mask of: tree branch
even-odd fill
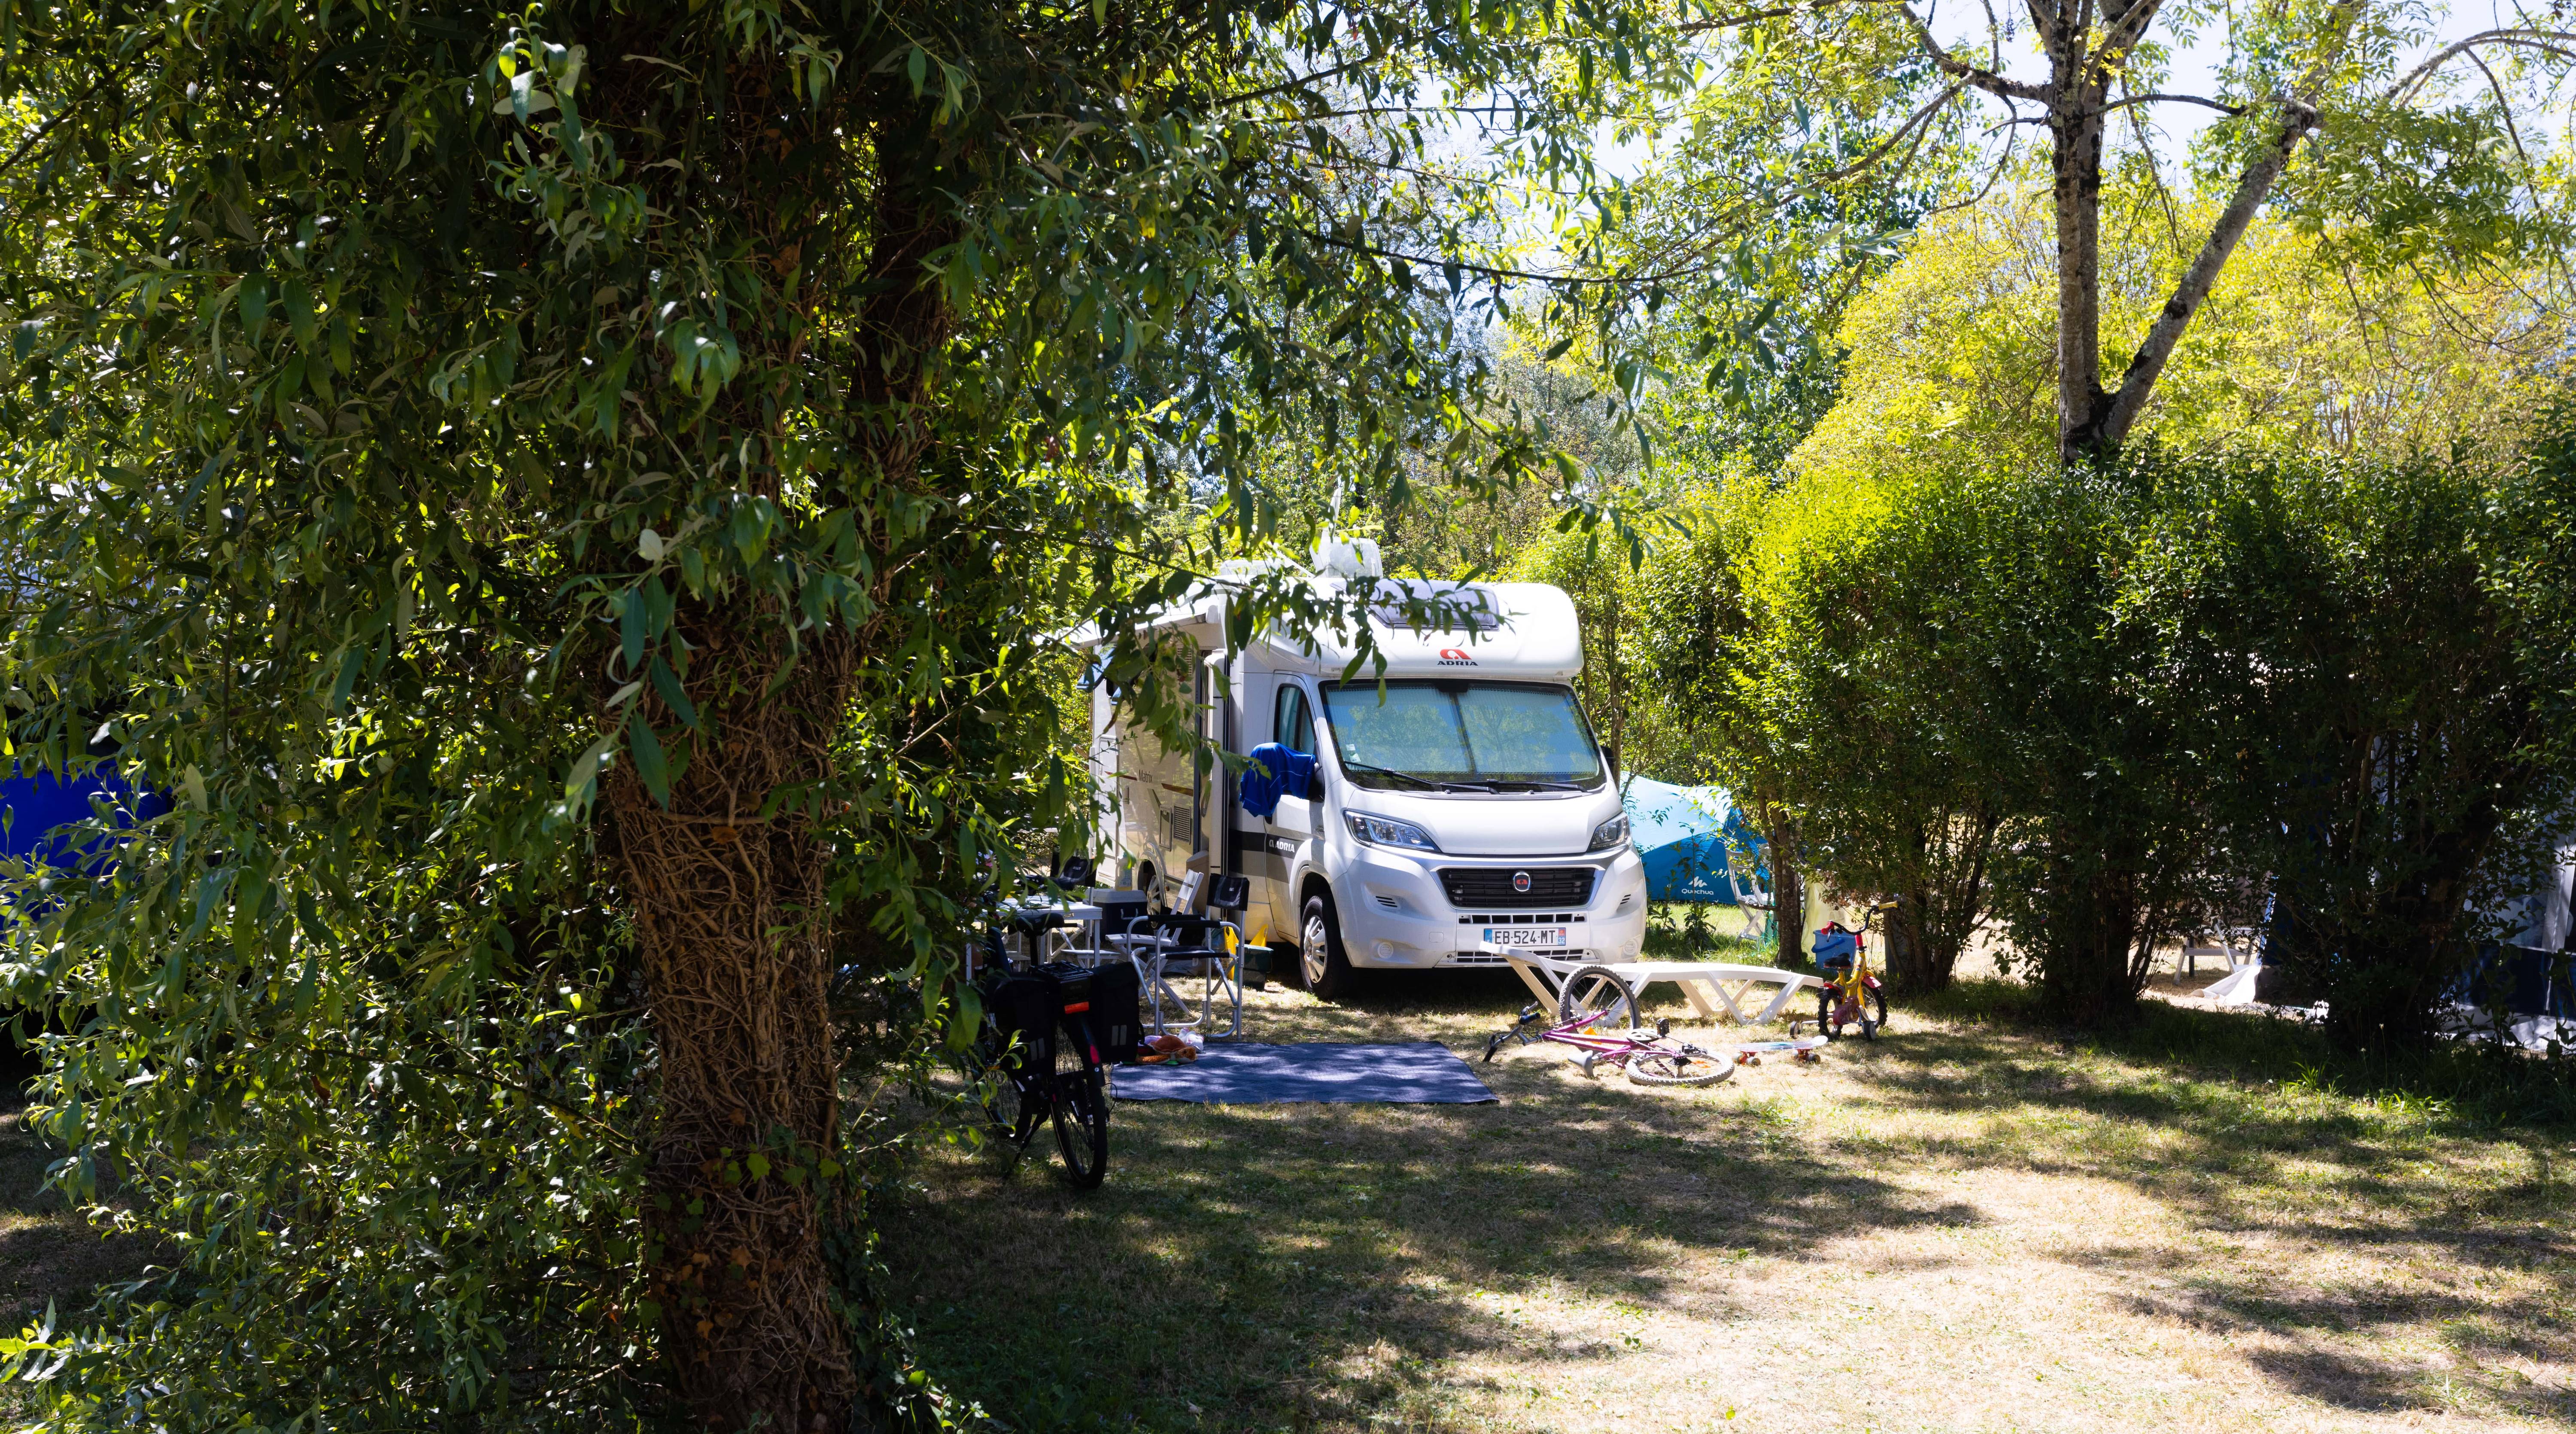
[[[2102,45],[2092,57],[2094,66],[2106,74],[2124,64],[2130,51],[2139,43],[2161,7],[2161,0],[2132,0],[2131,4],[2110,24]]]
[[[1383,58],[1380,54],[1373,53],[1357,59],[1308,74],[1296,76],[1268,86],[1220,98],[1210,103],[1207,108],[1215,109],[1268,97],[1332,79],[1374,63]]]
[[[1810,14],[1838,5],[1866,5],[1901,3],[1901,0],[1813,0],[1813,3],[1799,4],[1743,12],[1726,16],[1683,22],[1668,27],[1668,33],[1689,35],[1723,30],[1772,19],[1790,18]]]
[[[1876,149],[1847,165],[1823,173],[1803,183],[1810,185],[1834,182],[1851,177],[1876,164],[1920,126],[1928,126],[1928,122],[1957,98],[1965,86],[1965,81],[1950,86],[1910,117]]]
[[[2101,417],[2091,443],[2103,449],[2117,449],[2134,425],[2164,368],[2259,209],[2279,179],[2298,143],[2319,121],[2313,100],[2344,46],[2365,0],[2341,0],[2329,18],[2329,29],[2317,54],[2295,91],[2281,99],[2282,121],[2269,142],[2242,174],[2235,193],[2136,352]]]
[[[75,117],[100,90],[123,77],[123,69],[115,68],[100,75],[78,96],[31,132],[5,159],[0,159],[0,174],[13,168],[50,134],[67,121]]]
[[[1909,4],[1899,4],[1900,12],[1916,34],[1918,44],[1940,69],[1965,83],[1998,96],[2047,103],[2048,88],[2013,80],[1989,70],[1969,64],[1957,58],[1938,42],[1922,19]]]
[[[2551,31],[2529,28],[2502,28],[2479,33],[2445,46],[2420,63],[2390,88],[2386,96],[2392,102],[2404,99],[2428,80],[2441,65],[2482,45],[2499,44],[2537,49],[2563,58],[2576,59],[2576,33]]]
[[[2242,175],[2237,190],[2127,368],[2102,424],[2098,441],[2103,448],[2117,448],[2133,426],[2162,371],[2254,217],[2282,173],[2296,144],[2317,122],[2317,111],[2303,99],[2284,100],[2282,123],[2270,142]]]
[[[2217,110],[2232,117],[2246,113],[2248,106],[2231,104],[2201,96],[2177,94],[2150,93],[2125,97],[2104,107],[2105,113],[2133,106],[2163,102],[2190,103]]]

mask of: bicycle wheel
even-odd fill
[[[1635,997],[1619,976],[1605,966],[1591,965],[1579,969],[1560,989],[1558,1013],[1559,1024],[1579,1022],[1582,1029],[1592,1029],[1612,1020],[1624,1028],[1638,1025]]]
[[[1866,991],[1862,1001],[1864,1016],[1864,1038],[1874,1041],[1877,1034],[1885,1029],[1888,1021],[1886,1001],[1883,990],[1873,987]]]
[[[1005,1140],[1023,1142],[1031,1130],[1040,1102],[1032,1100],[1023,1063],[1025,1052],[1008,1050],[1002,1033],[988,1020],[972,1049],[973,1075],[991,1084],[982,1104],[987,1118]]]
[[[1843,1022],[1837,1018],[1843,995],[1839,987],[1829,984],[1818,992],[1818,1029],[1829,1040],[1837,1041],[1842,1037]]]
[[[1055,1134],[1067,1181],[1078,1189],[1096,1188],[1104,1181],[1108,1162],[1107,1101],[1102,1067],[1091,1059],[1086,1037],[1076,1022],[1068,1021],[1056,1044],[1052,1113]]]
[[[1729,1080],[1734,1072],[1734,1065],[1707,1052],[1692,1050],[1677,1051],[1649,1050],[1632,1055],[1626,1064],[1629,1081],[1642,1086],[1693,1087],[1711,1086]]]

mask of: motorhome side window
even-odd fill
[[[1292,683],[1283,683],[1278,691],[1274,740],[1291,751],[1311,754],[1314,749],[1313,726],[1303,689]]]

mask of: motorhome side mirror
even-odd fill
[[[1618,746],[1614,743],[1603,745],[1603,756],[1610,772],[1614,777],[1623,770]]]

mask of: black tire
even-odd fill
[[[1625,1065],[1630,1082],[1643,1086],[1696,1087],[1714,1086],[1731,1078],[1734,1073],[1733,1063],[1703,1051],[1647,1051],[1631,1056]]]
[[[1818,1000],[1818,1030],[1830,1041],[1837,1041],[1841,1038],[1842,1028],[1834,1019],[1843,994],[1839,988],[1829,984],[1820,990]]]
[[[1015,1170],[1046,1107],[1046,1096],[1039,1084],[1044,1078],[1024,1068],[1020,1051],[1006,1050],[1002,1033],[988,1020],[970,1052],[970,1077],[988,1083],[981,1105],[988,1122],[993,1147],[1006,1175]]]
[[[1355,992],[1359,974],[1350,966],[1339,929],[1336,908],[1329,893],[1319,891],[1305,901],[1300,926],[1300,973],[1307,990],[1319,1000],[1334,1001],[1347,998]]]
[[[1866,990],[1862,1002],[1864,1021],[1864,1038],[1873,1042],[1878,1034],[1886,1029],[1888,1019],[1884,990],[1874,987]]]
[[[971,1052],[973,1077],[991,1083],[982,1104],[986,1117],[1001,1138],[1016,1144],[1025,1138],[1038,1102],[1031,1099],[1022,1065],[1023,1052],[1005,1050],[1005,1040],[997,1028],[988,1019]]]
[[[1090,1057],[1086,1034],[1077,1022],[1068,1020],[1058,1038],[1054,1073],[1055,1097],[1052,1116],[1056,1140],[1068,1183],[1079,1189],[1095,1189],[1105,1180],[1109,1155],[1105,1082],[1102,1067]]]
[[[1580,969],[1559,988],[1558,1021],[1560,1025],[1581,1020],[1586,1030],[1612,1021],[1623,1028],[1634,1028],[1639,1024],[1634,994],[1617,974],[1605,966],[1590,965]]]

